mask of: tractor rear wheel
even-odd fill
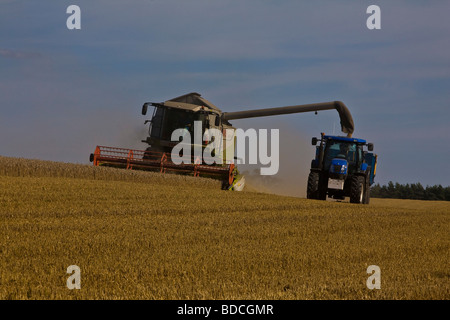
[[[318,172],[310,172],[308,177],[307,190],[307,199],[319,199],[319,179],[320,177]]]
[[[370,200],[370,186],[368,180],[368,178],[366,178],[365,190],[363,202],[365,204],[369,204]]]
[[[356,203],[361,204],[359,203],[364,203],[366,185],[364,176],[354,176],[351,178],[350,195],[350,203]]]

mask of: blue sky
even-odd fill
[[[317,1],[222,0],[86,1],[42,1],[0,0],[0,155],[81,163],[88,163],[88,156],[97,144],[137,148],[146,147],[139,141],[146,137],[145,117],[139,114],[143,102],[164,100],[193,91],[198,92],[225,111],[340,100],[348,106],[355,121],[355,136],[374,142],[379,159],[377,181],[383,184],[391,180],[403,183],[450,184],[450,148],[446,146],[450,133],[450,23],[448,18],[450,3],[446,1]],[[314,152],[309,143],[311,136],[318,136],[322,132],[339,134],[339,119],[335,111],[233,121],[236,127],[280,128],[282,149],[293,149],[280,156],[296,155],[288,167],[304,176]],[[81,30],[68,30],[66,9],[71,3],[81,7]],[[366,9],[371,3],[381,7],[381,30],[368,30]]]

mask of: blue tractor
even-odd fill
[[[307,187],[307,198],[311,199],[326,200],[327,196],[334,199],[343,200],[348,196],[351,203],[369,204],[370,198],[370,187],[374,182],[374,178],[376,173],[377,155],[373,154],[373,143],[366,143],[366,140],[348,137],[334,136],[328,136],[322,133],[320,140],[315,137],[312,140],[312,145],[316,146],[316,155],[312,162]],[[366,145],[368,151],[363,150]],[[319,140],[320,142],[319,146],[316,145]]]

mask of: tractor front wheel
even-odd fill
[[[362,176],[354,176],[351,178],[350,203],[356,203],[360,204],[365,202],[364,201],[366,197],[365,192],[366,194],[366,187],[365,178]]]
[[[320,177],[318,172],[310,172],[309,177],[308,175],[307,192],[307,199],[319,199],[319,179]]]

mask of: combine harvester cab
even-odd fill
[[[159,171],[162,173],[169,172],[214,178],[222,180],[222,189],[239,191],[243,190],[245,183],[245,178],[239,174],[233,160],[236,148],[236,138],[233,133],[235,129],[229,122],[230,120],[308,112],[314,112],[334,109],[338,111],[340,118],[342,131],[351,136],[354,126],[350,112],[342,102],[336,101],[283,107],[248,110],[233,112],[223,112],[209,101],[205,99],[195,92],[187,94],[162,102],[146,102],[142,107],[142,114],[146,115],[149,107],[154,107],[151,119],[144,121],[149,124],[149,136],[143,142],[149,145],[145,150],[136,150],[98,146],[90,159],[95,165],[103,165],[123,168]],[[199,129],[202,136],[208,130],[216,129],[223,134],[220,149],[222,154],[217,156],[224,161],[212,163],[198,157],[192,157],[190,163],[175,164],[171,159],[172,150],[181,141],[172,141],[172,133],[178,129],[185,129],[185,132],[195,137]],[[203,151],[208,145],[208,141],[201,141],[197,143],[195,139],[190,141],[192,150],[199,149]]]
[[[334,136],[328,136],[322,133],[319,146],[317,146],[318,138],[312,138],[312,145],[316,146],[316,155],[311,164],[311,168],[307,185],[307,198],[311,199],[326,200],[327,196],[334,199],[343,200],[348,196],[351,203],[356,203],[369,204],[370,200],[370,187],[374,182],[374,178],[376,173],[377,155],[373,154],[373,143],[366,143],[366,140],[348,137]],[[367,146],[368,151],[364,151],[364,146]]]

